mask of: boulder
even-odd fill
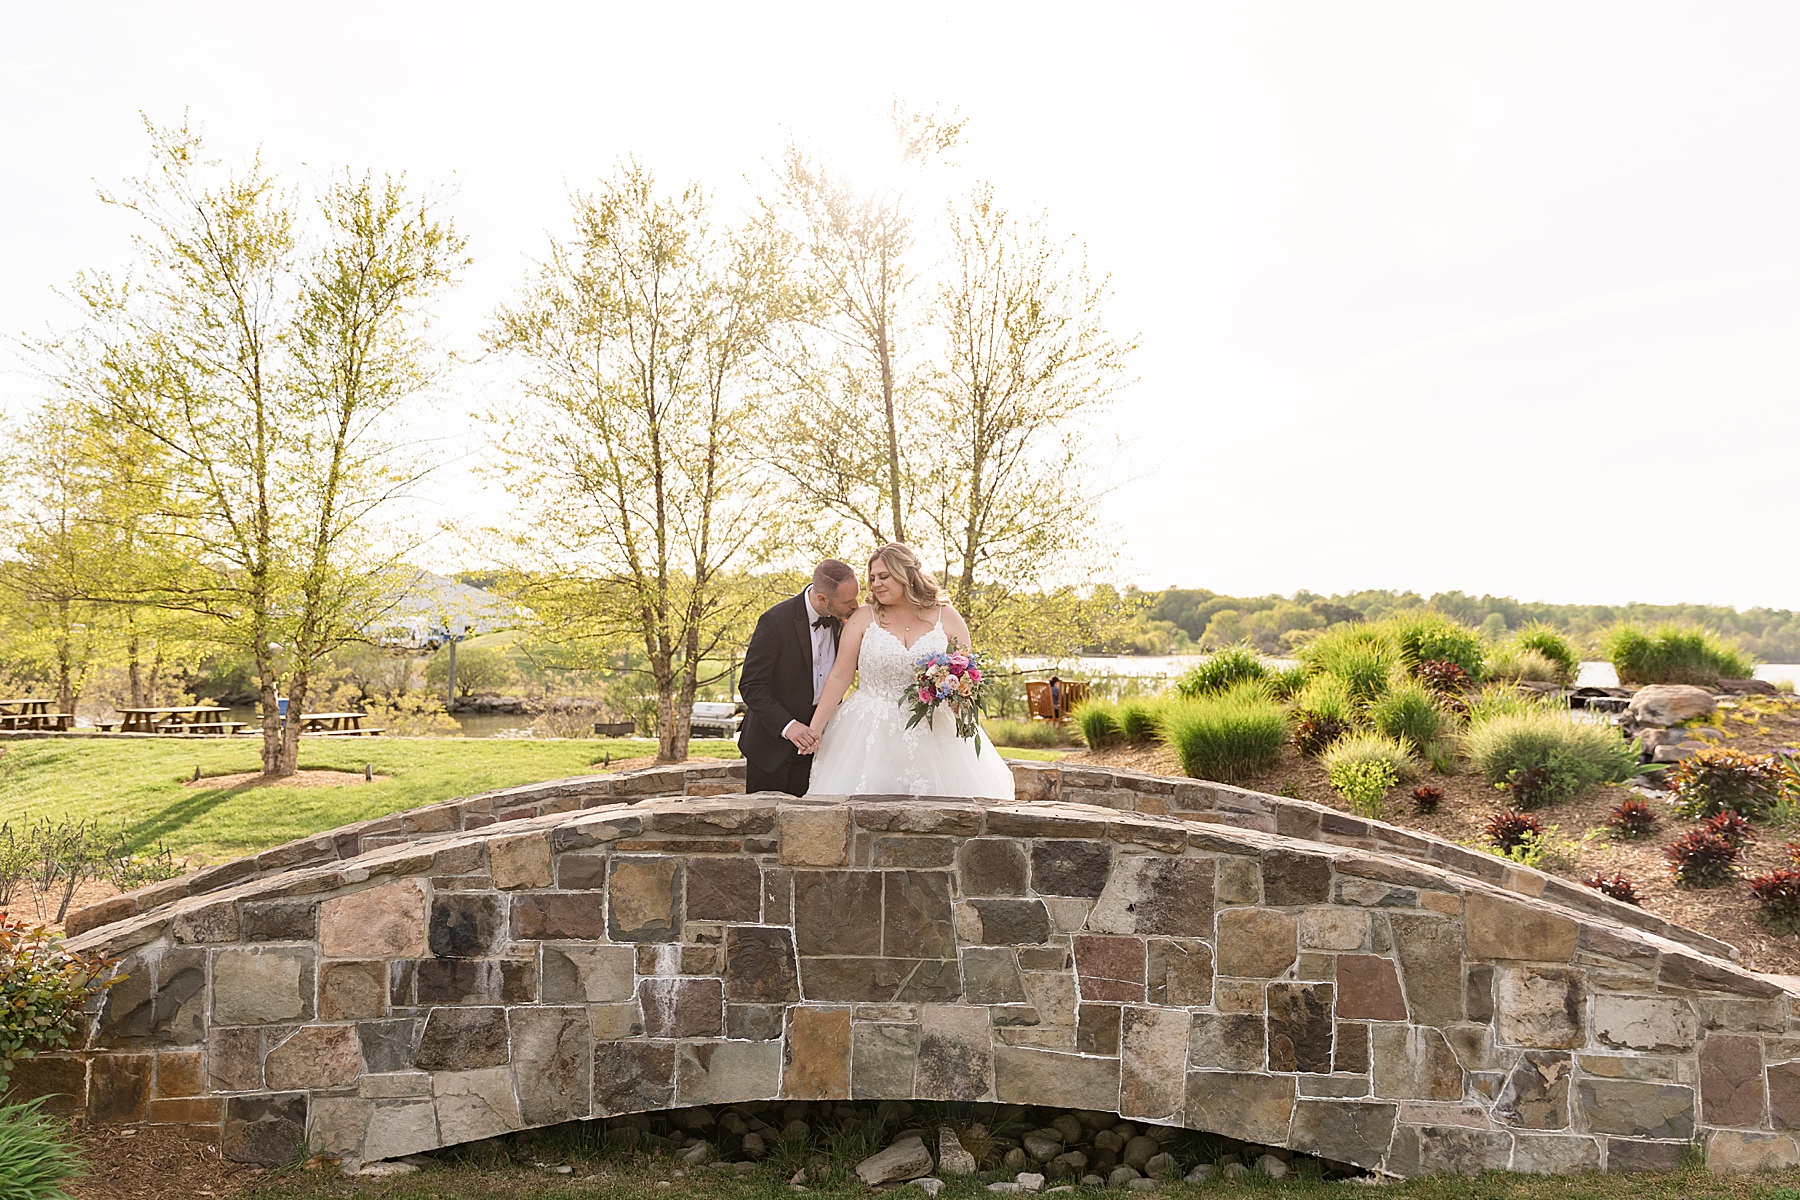
[[[884,1150],[861,1161],[855,1168],[856,1174],[868,1186],[908,1181],[930,1174],[933,1167],[931,1155],[920,1137],[912,1136],[903,1138]]]
[[[1636,692],[1626,710],[1627,722],[1638,726],[1667,728],[1693,718],[1709,715],[1715,711],[1716,701],[1711,693],[1697,685],[1647,685]]]
[[[946,1125],[939,1129],[939,1169],[946,1175],[967,1175],[976,1173],[977,1162],[973,1154],[962,1145],[956,1133]]]

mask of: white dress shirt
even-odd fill
[[[815,624],[822,616],[813,604],[810,585],[800,594],[809,625],[812,654],[812,703],[817,704],[821,696],[827,679],[835,662],[837,646],[830,627]],[[783,731],[784,736],[801,722],[791,721]]]

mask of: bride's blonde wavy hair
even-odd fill
[[[902,585],[906,601],[918,610],[927,610],[944,602],[944,596],[937,582],[924,568],[916,553],[909,547],[900,543],[890,543],[880,548],[871,556],[870,567],[879,559]],[[874,601],[871,593],[871,601],[879,609],[885,607]]]

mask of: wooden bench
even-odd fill
[[[1026,683],[1027,708],[1031,719],[1060,723],[1066,719],[1071,711],[1089,698],[1089,684],[1083,681],[1058,680],[1054,689],[1050,681],[1030,681]]]

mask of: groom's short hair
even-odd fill
[[[846,583],[854,583],[856,578],[854,570],[847,564],[837,559],[827,559],[818,564],[812,576],[812,587],[828,594],[834,594]]]

